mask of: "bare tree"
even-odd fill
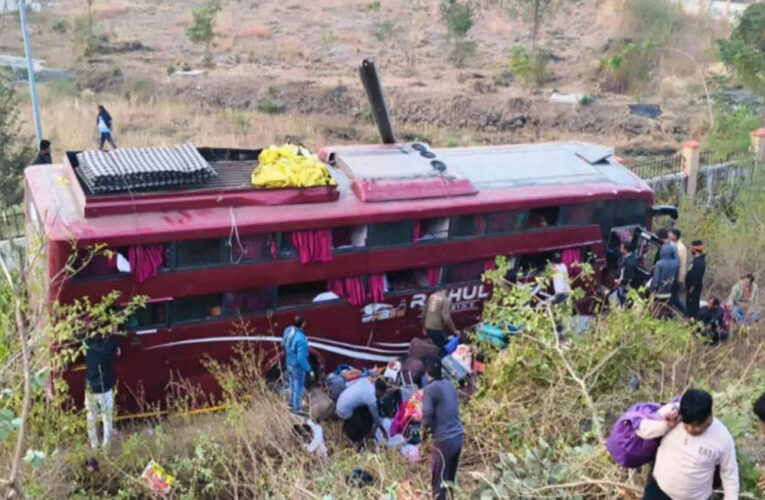
[[[501,7],[506,10],[513,16],[521,18],[530,25],[531,46],[532,50],[536,48],[536,43],[540,29],[544,21],[553,19],[557,13],[557,9],[562,6],[563,0],[486,0],[488,4]]]

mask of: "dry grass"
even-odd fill
[[[95,2],[93,9],[93,14],[96,19],[101,20],[111,19],[126,13],[128,10],[128,6],[122,2],[110,0],[104,3]]]

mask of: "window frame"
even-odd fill
[[[446,279],[451,272],[454,265],[469,264],[475,262],[481,262],[483,259],[472,259],[474,260],[458,262],[442,265],[439,280],[439,286],[448,286],[450,287],[470,283],[482,282],[481,278],[480,276],[474,280],[450,281]],[[481,271],[481,277],[486,271],[485,269]]]
[[[197,239],[175,240],[172,242],[171,253],[171,265],[170,269],[174,271],[184,271],[202,269],[206,269],[223,266],[224,265],[235,265],[228,262],[228,253],[226,247],[224,238],[199,238]],[[217,240],[218,245],[217,258],[217,262],[212,264],[199,264],[188,266],[179,266],[178,261],[178,244],[182,242],[197,241],[202,241],[204,240]]]
[[[191,324],[206,323],[216,321],[230,317],[224,310],[223,297],[223,292],[218,293],[208,293],[196,295],[191,295],[179,297],[174,297],[172,301],[172,305],[170,313],[170,323],[174,326],[186,326]],[[210,295],[218,295],[220,298],[221,315],[207,318],[199,318],[184,320],[178,320],[176,317],[176,310],[178,301],[186,298],[207,296]]]
[[[282,305],[280,302],[279,297],[279,287],[298,285],[306,283],[313,283],[324,282],[326,288],[328,280],[324,279],[325,280],[317,280],[305,282],[292,283],[272,286],[272,310],[279,311],[295,309],[300,309],[320,305],[343,303],[347,303],[347,301],[341,297],[335,299],[318,302],[314,302],[312,298],[308,303]],[[327,289],[326,291],[331,291]]]
[[[453,240],[463,240],[479,238],[486,237],[487,234],[486,231],[488,227],[488,217],[487,213],[482,212],[478,213],[472,213],[456,215],[451,216],[449,227],[449,235],[448,239]],[[455,234],[455,232],[457,225],[455,222],[456,219],[460,217],[481,217],[481,216],[486,218],[486,226],[481,234],[476,234],[459,236]]]
[[[390,286],[390,282],[387,277],[388,273],[392,273],[396,272],[422,270],[426,272],[426,280],[427,278],[427,273],[428,267],[408,268],[396,270],[391,270],[384,273],[386,282],[388,283],[388,291],[386,291],[386,297],[389,296],[407,295],[435,289],[437,289],[441,284],[442,277],[444,273],[443,271],[444,265],[440,265],[439,278],[439,282],[435,285],[429,285],[422,287],[417,286],[400,290],[392,290]]]
[[[334,229],[350,228],[352,232],[354,228],[365,227],[366,233],[364,244],[363,246],[335,247],[333,241],[331,241],[331,247],[333,254],[341,254],[365,251],[370,248],[370,229],[372,224],[350,224],[352,225],[336,226],[330,227],[331,238],[334,238]]]
[[[369,223],[368,225],[366,247],[370,250],[374,250],[402,248],[410,247],[414,246],[414,237],[415,219],[405,219],[403,220]],[[404,243],[400,243],[384,245],[374,245],[373,242],[381,224],[398,224],[400,223],[407,223],[410,225],[409,236],[409,241]]]
[[[173,324],[172,317],[172,305],[175,299],[173,298],[162,298],[158,299],[152,299],[146,302],[147,306],[163,305],[164,309],[165,323],[154,323],[146,326],[134,328],[126,328],[129,317],[123,325],[125,326],[124,331],[141,335],[147,333],[153,333],[160,330],[166,330],[171,328]]]
[[[486,228],[484,234],[487,237],[491,237],[512,234],[518,234],[523,233],[529,230],[529,218],[531,209],[524,208],[526,209],[516,209],[500,210],[486,213]],[[493,232],[489,232],[492,215],[493,216],[506,213],[509,212],[514,212],[523,216],[523,227],[520,229],[509,229]]]

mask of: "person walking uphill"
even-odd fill
[[[301,411],[302,399],[306,375],[313,371],[309,362],[309,358],[308,341],[303,329],[306,323],[305,319],[300,315],[296,315],[294,319],[293,324],[285,329],[282,338],[282,346],[285,351],[286,364],[290,390],[290,397],[289,401],[292,412],[297,413]]]
[[[85,404],[87,416],[87,428],[91,446],[94,450],[98,447],[97,417],[99,412],[103,423],[103,446],[108,446],[111,439],[113,417],[115,377],[113,363],[113,355],[120,353],[118,335],[98,335],[85,339],[86,372],[87,384],[85,396]]]
[[[643,419],[636,433],[642,439],[661,438],[654,465],[643,495],[643,500],[707,500],[712,498],[715,469],[719,465],[725,500],[737,500],[739,493],[739,480],[735,446],[732,436],[721,422],[713,417],[712,410],[713,402],[710,393],[692,388],[684,393],[679,404],[679,412],[674,409],[675,404],[671,403],[658,410],[665,420]]]
[[[704,246],[702,240],[693,240],[691,248],[693,258],[690,269],[687,272],[685,281],[687,290],[686,303],[688,318],[696,318],[698,315],[700,302],[703,286],[703,280],[706,269],[706,263],[704,251]]]
[[[431,459],[432,484],[433,498],[437,500],[446,500],[450,494],[443,482],[454,483],[463,444],[464,429],[459,414],[459,402],[456,389],[452,383],[442,378],[442,368],[440,362],[436,362],[428,369],[428,376],[429,384],[424,388],[423,403],[423,416],[422,425],[425,430],[431,430],[433,437],[434,447]]]
[[[100,141],[99,150],[103,152],[105,143],[107,142],[111,145],[112,149],[118,149],[111,135],[112,129],[112,117],[103,105],[99,104],[98,106],[97,125],[100,136]]]
[[[447,334],[458,335],[457,331],[451,316],[450,304],[450,300],[447,289],[441,289],[429,296],[424,309],[423,318],[423,326],[427,335],[433,342],[437,346],[443,351],[444,347],[447,342]]]

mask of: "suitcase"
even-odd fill
[[[444,376],[454,384],[457,385],[467,379],[469,373],[461,363],[451,356],[444,356],[441,361],[444,374]]]

